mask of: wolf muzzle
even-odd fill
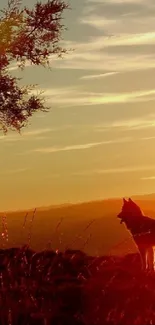
[[[122,224],[124,221],[119,213],[117,216],[120,220],[120,224]]]

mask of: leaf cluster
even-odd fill
[[[34,95],[30,95],[30,91],[31,87],[19,87],[19,78],[12,77],[9,72],[10,63],[15,62],[23,70],[26,62],[35,65],[49,66],[49,60],[53,54],[60,56],[67,51],[59,45],[61,40],[62,32],[65,28],[62,22],[62,15],[65,9],[70,7],[62,0],[49,0],[45,3],[37,2],[31,10],[27,7],[21,8],[21,4],[20,0],[9,0],[7,7],[0,12],[0,125],[4,132],[6,132],[10,129],[20,131],[27,123],[30,117],[37,111],[46,111],[48,108],[44,106],[43,100],[39,97]]]

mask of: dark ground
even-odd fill
[[[21,249],[16,248],[0,250],[0,324],[7,324],[11,325],[18,324],[22,325],[41,324],[47,325],[51,324],[56,325],[87,325],[138,324],[155,324],[155,273],[151,274],[140,271],[140,259],[138,254],[131,254],[124,257],[98,257],[94,258],[87,255],[80,251],[74,251],[68,250],[64,253],[47,250],[36,254],[26,246]]]

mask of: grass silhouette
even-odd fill
[[[41,324],[46,325],[117,325],[136,324],[142,325],[155,324],[155,273],[141,271],[141,262],[139,254],[134,253],[123,256],[108,255],[100,256],[92,256],[87,254],[84,251],[85,246],[90,239],[92,230],[90,225],[94,224],[94,219],[90,220],[72,240],[65,243],[65,250],[52,249],[53,245],[52,237],[59,236],[59,232],[63,223],[63,218],[60,218],[53,229],[51,235],[51,240],[47,248],[36,252],[31,246],[31,240],[33,236],[34,221],[36,216],[36,208],[28,219],[28,213],[24,214],[22,225],[22,235],[27,229],[27,241],[25,245],[14,247],[7,247],[9,242],[9,232],[7,222],[7,216],[3,215],[1,220],[2,226],[1,240],[0,259],[0,324],[21,325]],[[80,246],[78,250],[73,248],[75,243]],[[85,238],[81,246],[81,238]],[[122,240],[118,245],[124,245]]]
[[[110,256],[96,257],[89,256],[79,250],[67,250],[64,252],[57,252],[50,250],[46,250],[39,252],[35,252],[27,246],[19,248],[0,249],[0,302],[1,306],[0,313],[0,324],[53,324],[72,325],[76,324],[87,325],[104,324],[108,325],[117,324],[155,324],[155,273],[148,273],[140,271],[140,259],[139,254],[130,254],[123,257]]]

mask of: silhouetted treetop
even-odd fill
[[[5,133],[9,129],[14,129],[18,131],[27,124],[29,118],[35,111],[46,111],[48,108],[44,106],[43,100],[41,98],[29,93],[31,87],[19,87],[18,82],[19,78],[13,78],[9,72],[10,63],[15,62],[22,69],[24,69],[26,61],[34,65],[49,66],[49,60],[53,54],[60,56],[67,51],[60,46],[61,36],[65,26],[61,23],[63,11],[69,7],[63,0],[49,0],[45,3],[37,2],[31,10],[27,7],[21,8],[21,4],[19,0],[9,0],[7,8],[1,10],[0,19],[0,120],[1,128]]]

